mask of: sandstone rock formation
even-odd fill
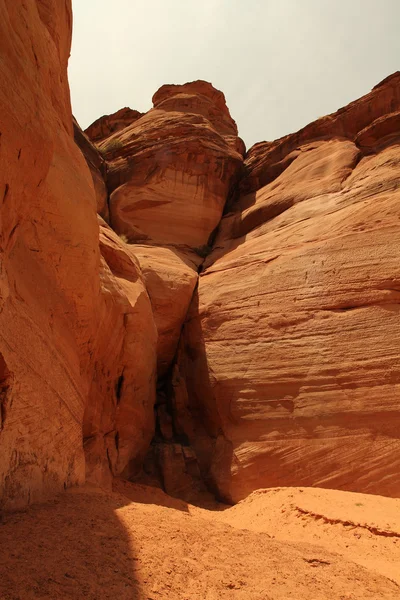
[[[83,421],[83,439],[86,456],[87,479],[94,483],[106,484],[113,475],[133,476],[138,471],[154,432],[154,417],[157,333],[149,297],[145,288],[137,259],[122,240],[100,219],[100,247],[101,253],[100,278],[103,303],[96,317],[96,332],[93,345],[94,364],[92,380]]]
[[[140,477],[186,499],[211,490],[219,498],[234,503],[261,486],[318,486],[398,496],[400,492],[399,330],[400,268],[399,251],[400,73],[393,74],[358,101],[278,141],[257,143],[243,159],[245,149],[221,92],[205,81],[163,86],[153,97],[153,108],[144,115],[128,107],[99,119],[84,132],[72,118],[66,70],[71,38],[71,2],[57,5],[46,0],[2,1],[0,14],[0,202],[0,508],[18,508],[85,481],[110,487],[113,476]]]
[[[76,120],[73,118],[74,136],[75,141],[81,150],[85,158],[90,170],[96,194],[97,208],[97,212],[104,220],[109,221],[108,196],[108,192],[106,183],[107,179],[107,166],[99,151],[82,130]]]
[[[186,403],[179,412],[206,475],[221,497],[236,502],[258,487],[282,485],[318,486],[393,495],[400,495],[399,400],[400,396],[399,353],[400,248],[398,204],[400,200],[400,133],[397,125],[400,113],[400,73],[396,74],[358,101],[292,135],[272,143],[257,144],[247,155],[239,199],[221,222],[213,253],[208,257],[187,319],[179,368]]]
[[[221,218],[224,206],[239,175],[245,146],[237,136],[237,128],[229,113],[223,94],[203,80],[179,86],[165,85],[153,97],[154,108],[138,118],[135,111],[125,109],[97,121],[85,131],[98,146],[107,163],[107,181],[110,209],[110,222],[114,230],[131,243],[142,267],[158,330],[158,374],[164,376],[171,364],[175,354],[181,330],[197,281],[197,271],[208,250],[208,243]],[[100,126],[103,134],[98,144]],[[104,138],[105,131],[114,132]]]
[[[98,119],[87,128],[85,133],[93,142],[97,143],[108,137],[113,133],[119,131],[132,123],[143,115],[137,111],[126,107],[113,114],[103,116]]]
[[[106,160],[107,182],[111,225],[129,244],[139,261],[151,302],[158,333],[157,356],[159,382],[156,408],[157,428],[164,432],[166,427],[171,429],[169,439],[156,441],[149,453],[161,468],[164,488],[179,495],[185,487],[189,494],[194,475],[200,481],[196,458],[191,450],[183,446],[171,421],[170,410],[165,403],[168,376],[177,348],[181,331],[198,279],[198,270],[210,248],[209,243],[222,215],[224,207],[239,177],[243,159],[244,145],[237,135],[237,128],[229,113],[223,94],[206,82],[198,81],[180,86],[168,85],[162,87],[153,97],[154,108],[138,119],[129,108],[101,119],[85,130]]]
[[[194,82],[183,86],[164,86],[153,97],[154,108],[131,124],[102,140],[99,147],[108,164],[108,186],[110,197],[110,215],[112,227],[117,233],[125,235],[130,242],[182,245],[197,248],[207,244],[210,236],[219,223],[226,200],[238,174],[242,161],[244,146],[237,136],[237,128],[228,111],[223,94],[205,82]]]
[[[46,0],[30,0],[22,3],[6,0],[0,4],[1,83],[0,88],[0,252],[0,508],[17,508],[42,499],[57,491],[85,481],[83,435],[88,452],[88,476],[103,481],[110,469],[115,474],[134,468],[134,462],[147,448],[152,435],[155,379],[155,328],[148,296],[143,285],[138,264],[115,234],[105,231],[102,240],[103,259],[100,255],[95,192],[91,175],[83,157],[74,142],[67,72],[71,33],[71,2],[51,3]]]
[[[158,370],[159,376],[164,376],[170,367],[175,355],[181,331],[198,279],[198,268],[203,259],[194,252],[180,251],[171,246],[159,246],[134,244],[130,246],[139,262],[145,283],[150,299],[158,332],[157,354]]]
[[[1,75],[0,96],[0,124],[1,140],[0,163],[1,231],[1,298],[0,319],[2,366],[2,422],[0,434],[0,504],[15,507],[34,501],[65,486],[83,482],[85,475],[81,428],[88,382],[81,374],[88,372],[91,341],[91,315],[96,309],[99,288],[96,276],[99,258],[94,200],[90,176],[83,159],[73,141],[71,112],[66,70],[70,44],[71,7],[67,1],[56,8],[45,2],[16,3],[10,0],[0,4]]]

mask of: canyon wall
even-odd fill
[[[0,321],[2,380],[0,440],[0,502],[14,506],[23,505],[60,488],[84,481],[84,462],[81,427],[86,391],[81,372],[88,369],[87,350],[91,334],[89,325],[99,292],[96,276],[99,258],[93,196],[84,161],[74,145],[67,75],[71,28],[71,8],[64,2],[57,10],[48,2],[17,3],[3,0],[0,5],[0,45],[2,54],[0,97],[1,293]]]
[[[72,118],[67,77],[72,21],[70,2],[0,0],[0,172],[0,509],[19,508],[86,481],[109,487],[114,475],[160,485],[170,494],[187,498],[210,491],[225,501],[236,502],[258,487],[295,485],[327,487],[399,496],[399,297],[400,73],[393,74],[358,101],[278,141],[258,143],[246,153],[222,93],[205,81],[163,86],[153,97],[153,108],[144,114],[128,108],[100,118],[84,132]]]
[[[83,483],[86,475],[104,483],[110,476],[130,469],[137,458],[146,451],[154,430],[154,405],[156,331],[149,300],[136,259],[116,235],[104,223],[100,253],[95,190],[89,168],[74,141],[67,71],[71,37],[72,18],[70,1],[57,3],[46,0],[28,0],[22,3],[11,0],[1,0],[0,5],[0,50],[2,58],[0,96],[0,508],[13,509],[38,501],[69,486]],[[84,443],[88,462],[86,474]]]
[[[239,196],[221,222],[211,255],[207,257],[185,326],[174,394],[185,401],[177,403],[180,425],[186,431],[209,483],[220,497],[235,502],[256,488],[272,486],[317,486],[398,496],[400,492],[400,417],[399,326],[400,278],[400,76],[399,72],[381,83],[369,95],[277,142],[256,144],[247,154]]]
[[[161,471],[161,482],[169,493],[187,498],[201,481],[221,499],[234,503],[261,486],[308,485],[398,495],[399,446],[398,301],[400,296],[398,222],[400,74],[395,74],[383,81],[368,95],[280,140],[255,144],[240,165],[243,148],[221,94],[204,82],[162,87],[153,98],[154,108],[143,116],[126,110],[100,119],[86,131],[96,139],[100,130],[111,133],[98,139],[97,146],[107,162],[110,221],[139,259],[152,304],[158,331],[158,388],[155,437],[145,462],[151,474]],[[121,122],[121,114],[131,115],[132,122]],[[226,162],[221,170],[221,154]]]
[[[192,497],[193,488],[205,489],[194,454],[188,445],[186,435],[182,436],[174,421],[170,398],[171,372],[183,326],[198,280],[198,271],[210,249],[225,206],[236,190],[243,164],[244,145],[238,136],[237,127],[230,115],[223,94],[204,80],[180,85],[164,85],[153,97],[153,109],[142,115],[128,108],[100,118],[83,133],[76,130],[76,139],[87,159],[95,181],[99,170],[93,175],[93,153],[97,151],[107,166],[103,174],[109,197],[109,223],[138,259],[151,303],[158,334],[157,353],[157,395],[155,409],[156,422],[155,435],[145,461],[145,482],[161,485],[170,493]]]

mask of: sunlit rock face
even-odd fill
[[[154,409],[156,382],[156,355],[157,333],[151,304],[137,259],[130,249],[101,218],[100,218],[100,241],[101,261],[99,270],[102,300],[99,313],[95,315],[94,362],[92,379],[84,415],[82,433],[86,459],[86,475],[89,482],[107,486],[111,484],[112,477],[122,475],[128,478],[138,471],[154,432]]]
[[[223,94],[204,80],[181,85],[164,85],[153,97],[154,108],[137,118],[136,112],[126,109],[99,119],[85,131],[95,143],[107,165],[107,182],[109,197],[110,222],[114,230],[130,244],[141,265],[152,304],[158,331],[158,373],[164,375],[172,363],[182,327],[197,281],[197,271],[208,250],[208,244],[220,221],[223,209],[239,177],[243,161],[244,144],[238,137],[236,124],[231,117]],[[99,131],[114,132],[99,141]]]
[[[93,143],[98,143],[110,136],[112,134],[125,128],[143,115],[143,113],[133,110],[128,107],[126,107],[110,115],[105,115],[99,118],[86,129],[85,133]]]
[[[108,163],[108,184],[110,196],[110,215],[112,227],[120,234],[125,235],[130,242],[183,245],[193,248],[204,246],[219,223],[226,200],[239,174],[244,147],[237,135],[237,128],[228,111],[223,94],[205,82],[200,81],[178,86],[163,86],[153,97],[154,108],[126,127],[108,137],[99,144],[99,148]]]
[[[400,236],[399,221],[400,183],[400,73],[384,81],[369,94],[332,115],[320,119],[299,132],[272,143],[256,144],[245,159],[245,175],[240,184],[242,193],[229,214],[223,217],[212,254],[208,257],[185,325],[180,362],[180,417],[202,464],[203,471],[221,497],[235,502],[256,488],[272,486],[311,485],[399,496],[400,441],[400,376],[399,367]]]
[[[272,486],[316,486],[392,495],[400,495],[399,327],[400,269],[399,201],[400,177],[400,73],[395,73],[358,101],[278,141],[257,143],[246,155],[222,93],[205,81],[163,86],[153,97],[153,108],[145,114],[126,108],[98,120],[84,133],[72,118],[66,70],[71,38],[71,6],[42,0],[4,1],[0,6],[0,333],[0,509],[17,509],[84,481],[110,487],[113,477],[156,476],[168,493],[188,498],[209,491],[233,503],[257,488]]]
[[[71,32],[71,7],[69,2],[53,4],[44,1],[14,2],[8,0],[0,4],[0,180],[1,257],[0,280],[0,376],[1,382],[0,467],[0,506],[8,508],[18,508],[70,485],[84,482],[85,470],[82,440],[82,421],[89,384],[85,376],[90,368],[89,354],[92,334],[92,314],[97,311],[99,302],[98,266],[99,262],[98,237],[92,182],[83,157],[74,143],[67,74]]]

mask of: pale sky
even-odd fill
[[[248,148],[257,141],[272,140],[295,131],[321,116],[334,111],[369,91],[377,83],[391,73],[400,69],[400,0],[112,0],[73,0],[74,18],[74,31],[69,73],[74,114],[83,128],[104,114],[112,113],[125,106],[145,112],[152,107],[151,97],[162,84],[205,79],[224,92],[231,113]]]

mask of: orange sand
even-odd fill
[[[0,600],[60,599],[117,600],[216,600],[225,599],[242,600],[324,599],[335,600],[400,599],[400,500],[327,490],[286,488],[258,491],[236,506],[225,510],[220,506],[210,510],[195,507],[171,498],[154,488],[117,482],[114,494],[88,488],[73,490],[44,505],[33,507],[24,513],[3,516],[0,526]]]

